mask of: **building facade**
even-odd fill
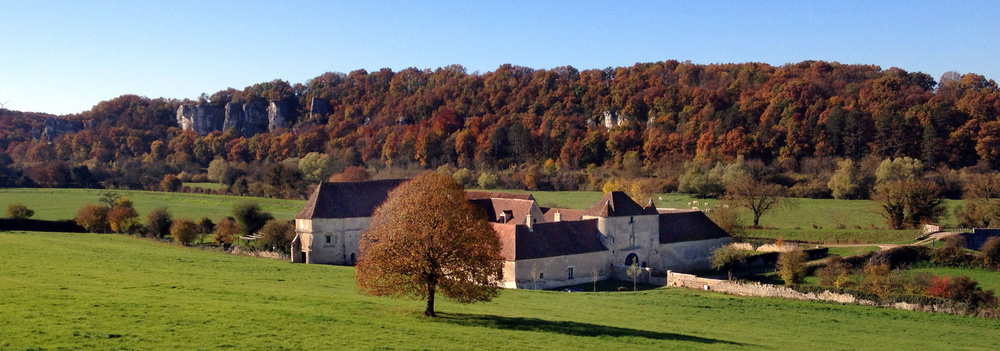
[[[612,278],[616,269],[634,264],[643,267],[647,275],[665,276],[667,271],[691,272],[708,268],[712,251],[730,242],[730,236],[700,211],[690,210],[656,209],[651,202],[642,207],[622,192],[610,192],[587,210],[551,208],[541,208],[530,194],[467,191],[469,201],[483,209],[500,239],[504,261],[504,286],[508,288],[549,289]],[[382,180],[350,183],[321,183],[296,217],[296,237],[292,245],[292,262],[346,265],[354,265],[361,256],[358,245],[362,232],[367,229],[374,209],[387,199],[389,192],[405,180]]]

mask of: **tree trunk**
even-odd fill
[[[759,228],[759,219],[760,215],[756,213],[754,215],[753,223],[753,227],[755,228]]]
[[[436,287],[436,282],[429,282],[427,287],[428,291],[428,295],[426,308],[424,316],[429,317],[436,317],[434,310],[434,302]]]

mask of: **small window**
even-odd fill
[[[539,273],[539,279],[543,279],[544,275],[544,273]]]
[[[330,244],[331,242],[331,235],[326,235],[325,238],[325,242],[326,244]]]
[[[573,267],[568,267],[567,270],[567,274],[568,278],[566,279],[573,279]]]
[[[630,221],[629,222],[630,224],[634,223],[634,217],[630,217]]]

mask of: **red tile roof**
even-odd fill
[[[555,213],[561,213],[561,221],[570,221],[581,220],[583,215],[587,211],[576,209],[550,208],[540,208],[544,215],[546,222],[551,222],[555,221]]]
[[[389,192],[407,180],[403,179],[394,179],[390,180],[380,180],[356,182],[321,183],[314,191],[301,211],[296,215],[295,219],[338,218],[347,218],[370,217],[376,208],[386,201]]]
[[[597,228],[597,218],[589,220],[536,223],[530,230],[527,225],[504,224],[494,223],[494,228],[500,236],[501,246],[501,256],[508,261],[543,258],[604,251],[608,249],[600,242],[600,234]]]
[[[505,198],[487,198],[483,199],[470,199],[471,203],[480,207],[485,211],[490,222],[501,222],[501,214],[505,211],[510,211],[512,218],[508,218],[506,222],[519,223],[524,223],[526,215],[530,214],[532,208],[535,204],[534,200],[528,200]]]

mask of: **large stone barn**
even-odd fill
[[[501,254],[505,260],[504,286],[508,288],[547,289],[612,278],[622,279],[623,268],[633,263],[644,268],[644,275],[663,276],[668,270],[690,272],[708,268],[711,252],[716,248],[729,243],[730,236],[700,211],[690,210],[656,209],[651,202],[642,207],[622,192],[610,192],[587,210],[551,208],[541,208],[530,194],[467,191],[469,201],[483,209],[502,242]],[[292,245],[292,262],[354,265],[359,257],[358,242],[362,231],[367,228],[374,210],[387,198],[389,192],[405,180],[383,180],[351,183],[321,183],[296,217],[296,237]]]

